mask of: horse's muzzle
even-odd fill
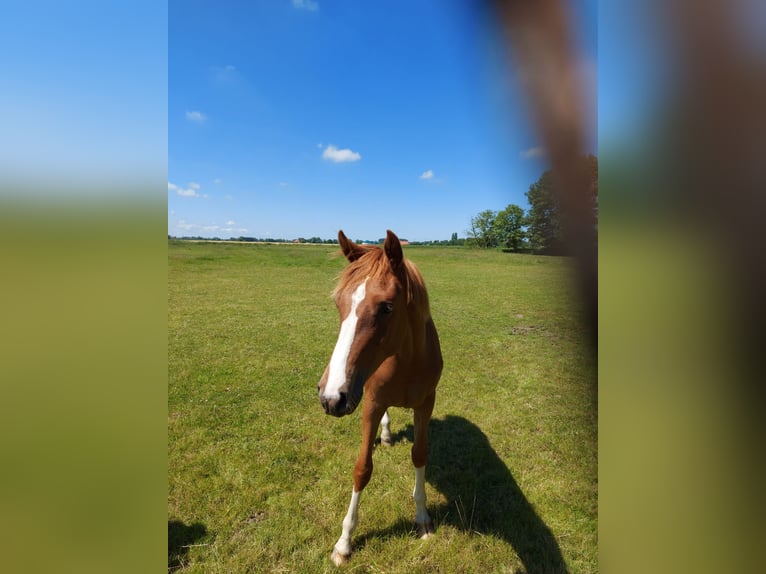
[[[350,405],[348,401],[347,393],[341,391],[338,398],[327,398],[320,395],[320,402],[326,414],[332,415],[337,417],[341,417],[351,413],[353,408],[349,409]]]
[[[319,399],[325,413],[333,416],[340,417],[353,413],[361,402],[363,397],[366,372],[358,372],[351,376],[351,384],[343,385],[339,391],[337,396],[329,396],[324,395],[324,380],[321,380],[318,386]]]

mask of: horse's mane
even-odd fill
[[[379,280],[392,272],[390,264],[384,250],[380,247],[370,246],[365,246],[365,253],[346,267],[341,274],[336,287],[333,292],[333,297],[336,301],[339,294],[348,288],[358,285],[368,277],[374,280]],[[408,307],[413,306],[422,312],[424,320],[430,317],[429,301],[423,278],[415,264],[405,258],[402,263],[402,272],[399,278],[402,281]]]

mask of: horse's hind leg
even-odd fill
[[[419,537],[426,539],[435,531],[426,507],[425,476],[425,468],[428,457],[428,425],[433,409],[435,396],[433,393],[421,407],[414,409],[414,443],[411,451],[412,461],[415,467],[415,484],[413,495],[416,506],[416,521]]]
[[[381,426],[382,426],[381,435],[381,444],[387,446],[391,446],[390,419],[388,412],[387,410],[382,417]]]

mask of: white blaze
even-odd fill
[[[326,399],[336,399],[340,398],[339,389],[346,381],[346,372],[348,356],[355,337],[358,317],[356,311],[359,304],[365,299],[367,279],[354,290],[351,299],[351,308],[347,317],[342,321],[339,336],[330,361],[328,379],[322,396]]]

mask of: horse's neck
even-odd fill
[[[429,318],[423,313],[422,309],[418,309],[415,305],[412,305],[412,309],[408,309],[408,325],[403,343],[405,348],[408,349],[413,357],[417,356],[422,353],[427,344],[426,337],[426,324]]]
[[[407,294],[407,301],[408,325],[406,346],[412,354],[414,358],[423,352],[427,345],[427,332],[426,325],[430,318],[428,296],[424,286],[422,278],[416,266],[410,262],[406,260],[404,283]]]
[[[418,315],[417,322],[426,323],[430,316],[428,296],[422,278],[419,271],[415,265],[409,261],[406,261],[405,271],[403,279],[407,296],[408,306],[411,307],[409,316]]]

